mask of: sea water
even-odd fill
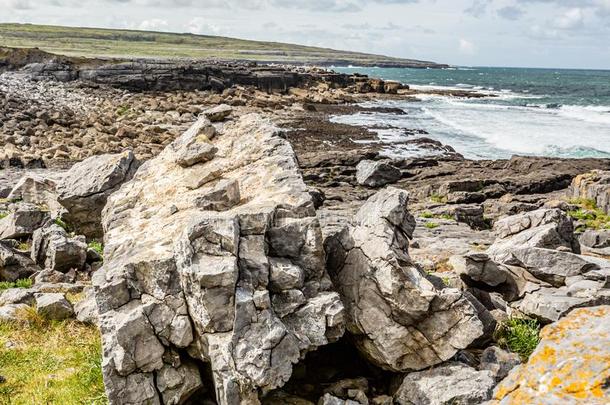
[[[392,143],[410,139],[401,128],[422,129],[428,132],[430,137],[453,147],[469,159],[494,159],[522,155],[565,157],[610,157],[610,71],[513,68],[490,68],[408,69],[360,68],[333,68],[344,73],[362,73],[387,80],[399,81],[417,89],[449,88],[481,92],[489,96],[481,99],[451,97],[432,95],[418,96],[420,101],[398,100],[370,102],[364,105],[398,107],[408,113],[404,116],[379,113],[359,113],[354,115],[333,117],[333,121],[375,127],[382,140],[388,143],[387,153],[391,155],[414,156],[426,152],[390,146]]]

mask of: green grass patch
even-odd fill
[[[431,219],[429,218],[434,218],[434,214],[430,212],[425,212],[420,215],[421,218]]]
[[[570,204],[577,205],[581,208],[567,212],[571,218],[583,222],[577,230],[583,231],[585,229],[610,229],[610,216],[597,207],[596,202],[591,199],[574,199],[569,201]]]
[[[446,204],[447,202],[447,198],[448,197],[437,194],[432,194],[430,197],[430,201],[440,204]]]
[[[429,229],[434,229],[439,227],[440,225],[434,222],[427,222],[424,226]]]
[[[49,322],[41,318],[31,310],[32,314],[24,314],[22,322],[0,323],[0,374],[7,380],[0,384],[0,404],[96,404],[108,404],[104,391],[101,367],[101,342],[98,330],[94,327],[83,325],[75,321]]]
[[[526,362],[529,357],[536,348],[540,341],[540,325],[538,321],[533,319],[513,317],[504,322],[497,327],[494,338],[499,345],[504,348],[516,353],[521,357],[522,361]]]
[[[29,251],[31,248],[31,243],[27,242],[21,242],[17,245],[17,249],[21,251]]]
[[[68,224],[60,218],[56,218],[54,221],[54,223],[62,228],[67,232],[70,232],[71,230]]]
[[[2,212],[4,211],[0,212],[0,219],[2,219],[8,216],[9,214],[6,212]]]
[[[93,250],[97,253],[102,257],[103,257],[103,252],[104,248],[102,243],[98,241],[93,241],[88,244],[88,247]]]
[[[12,288],[29,288],[33,285],[31,284],[33,283],[31,279],[20,279],[14,282],[10,282],[4,281],[5,282],[0,282],[0,290],[4,290]]]

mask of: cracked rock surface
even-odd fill
[[[103,213],[105,236],[105,264],[93,279],[103,341],[103,370],[108,398],[112,404],[179,404],[197,392],[213,391],[219,404],[259,403],[259,397],[285,383],[292,375],[292,366],[309,351],[339,339],[344,333],[344,308],[325,271],[322,236],[311,198],[298,172],[291,146],[276,134],[276,128],[258,115],[245,115],[238,120],[218,125],[218,133],[211,143],[217,151],[212,159],[184,167],[181,145],[196,143],[202,133],[208,133],[211,123],[203,117],[156,158],[143,164],[134,177],[110,197]],[[212,370],[213,384],[201,372],[206,369]]]
[[[457,290],[451,289],[437,290],[426,277],[424,272],[415,266],[408,254],[408,244],[415,226],[414,219],[407,209],[408,195],[406,191],[389,187],[374,195],[364,204],[355,217],[354,225],[327,239],[327,266],[334,283],[341,295],[347,311],[347,330],[353,335],[355,342],[362,354],[378,366],[391,371],[420,370],[444,362],[483,334],[483,325],[473,305]]]

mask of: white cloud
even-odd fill
[[[471,55],[475,53],[476,53],[476,46],[471,42],[463,38],[459,40],[459,51],[464,54]]]
[[[153,31],[163,31],[168,29],[169,25],[167,21],[162,19],[154,18],[149,20],[145,20],[140,23],[137,28],[140,30]]]
[[[556,28],[569,30],[579,28],[583,26],[584,18],[584,14],[582,9],[578,8],[573,8],[568,10],[554,20],[553,24]]]
[[[219,26],[215,24],[211,23],[206,19],[202,17],[195,17],[188,22],[186,27],[188,32],[196,34],[219,35],[223,33],[223,29]]]

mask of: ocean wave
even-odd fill
[[[559,115],[568,118],[599,124],[610,124],[610,106],[586,106],[568,105],[564,105],[559,108]]]

